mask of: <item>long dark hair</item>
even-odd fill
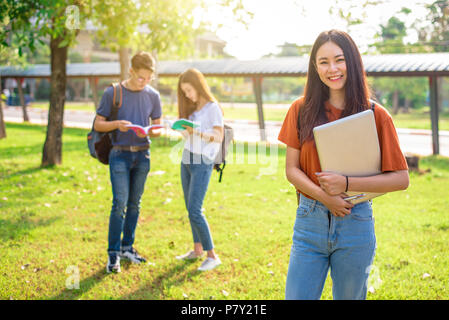
[[[187,98],[181,88],[181,83],[189,83],[196,91],[199,96],[203,97],[206,101],[211,102],[217,102],[217,100],[212,93],[209,87],[203,74],[198,70],[194,68],[190,68],[183,72],[180,76],[178,82],[178,87],[177,91],[178,99],[178,116],[181,118],[187,118],[196,110],[197,106],[194,102]]]
[[[370,90],[367,81],[362,59],[359,51],[356,45],[352,39],[346,32],[335,30],[330,30],[321,33],[316,39],[311,51],[304,96],[304,104],[300,109],[298,120],[298,136],[302,144],[303,142],[313,139],[313,128],[328,121],[325,109],[325,103],[329,98],[329,87],[322,82],[316,70],[316,55],[319,48],[324,44],[329,41],[334,43],[342,49],[346,63],[347,77],[345,84],[345,106],[341,116],[342,118],[365,110],[369,108]]]

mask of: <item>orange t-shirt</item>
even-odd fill
[[[300,150],[300,157],[299,162],[300,168],[315,184],[320,185],[314,172],[321,172],[319,160],[314,140],[306,141],[301,147],[297,132],[297,122],[299,109],[304,105],[304,96],[293,102],[287,113],[278,137],[278,140],[293,148]],[[391,116],[386,109],[378,104],[375,105],[375,119],[378,136],[381,152],[381,171],[384,172],[402,170],[407,170],[408,168],[405,158],[400,148],[399,141]],[[338,109],[326,101],[325,104],[326,112],[329,122],[339,119],[341,114],[342,110]],[[307,198],[313,198],[303,193]]]

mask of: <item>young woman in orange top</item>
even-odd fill
[[[367,292],[367,281],[376,246],[371,201],[362,202],[356,205],[344,200],[345,192],[361,190],[368,192],[389,192],[407,189],[409,182],[408,169],[406,161],[400,149],[399,142],[391,116],[379,103],[375,105],[375,117],[381,152],[381,174],[368,177],[349,177],[321,171],[312,129],[316,126],[369,109],[370,109],[370,91],[368,86],[361,56],[355,43],[347,33],[336,30],[330,30],[319,35],[314,44],[311,52],[304,96],[295,101],[290,108],[283,123],[278,139],[287,145],[286,160],[286,175],[289,182],[295,186],[300,197],[295,224],[286,287],[286,299],[320,299],[329,267],[331,271],[333,299],[365,299]]]

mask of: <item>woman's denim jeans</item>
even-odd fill
[[[108,250],[109,254],[116,254],[123,250],[131,249],[135,239],[135,231],[139,215],[141,198],[148,173],[150,169],[150,157],[149,150],[135,152],[115,150],[110,151],[109,159],[110,177],[112,186],[113,198],[112,208],[109,221]],[[121,235],[123,231],[123,238],[121,242]]]
[[[366,299],[369,271],[375,255],[376,243],[374,228],[374,220],[370,201],[357,204],[351,209],[351,213],[344,217],[335,217],[321,202],[309,199],[301,195],[300,204],[297,211],[285,291],[285,298],[289,300],[298,299],[320,299],[329,268],[331,272],[333,299]]]
[[[185,204],[187,209],[193,237],[194,243],[202,243],[203,250],[207,251],[213,249],[213,242],[208,223],[205,216],[202,212],[202,206],[207,190],[214,164],[209,161],[205,161],[201,155],[194,154],[185,149],[183,155],[181,165],[181,180],[183,189]]]

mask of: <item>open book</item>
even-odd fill
[[[141,125],[132,124],[130,125],[126,125],[126,127],[127,127],[134,131],[136,134],[139,133],[143,135],[148,135],[148,134],[150,130],[163,128],[165,126],[158,124],[152,125],[145,127],[139,126]]]
[[[185,127],[184,129],[183,125],[192,127],[193,128],[199,127],[199,125],[198,124],[186,119],[180,119],[173,122],[171,121],[167,121],[172,129],[175,130],[185,130]]]

